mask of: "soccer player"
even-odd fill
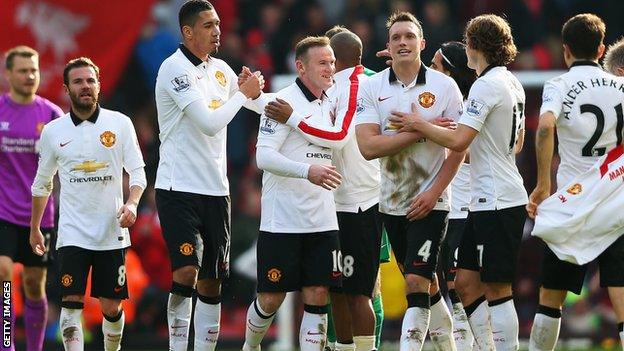
[[[442,243],[439,261],[443,278],[447,285],[449,298],[452,302],[453,330],[454,339],[458,350],[472,350],[474,339],[462,304],[454,286],[454,281],[457,269],[457,261],[458,247],[466,225],[470,200],[470,171],[469,156],[467,153],[464,161],[451,183],[451,195],[449,221],[446,235]],[[430,68],[437,70],[453,78],[459,86],[463,98],[467,99],[470,88],[476,79],[476,72],[467,66],[467,58],[465,45],[459,42],[445,42],[435,54],[431,62]],[[440,292],[433,295],[439,299]]]
[[[38,156],[37,145],[43,126],[50,121],[64,114],[58,106],[36,94],[40,82],[39,55],[34,49],[24,46],[18,46],[5,52],[5,74],[9,87],[9,92],[0,97],[0,233],[3,243],[0,247],[0,281],[12,281],[13,262],[20,262],[24,265],[23,276],[25,299],[24,319],[25,325],[27,351],[42,350],[47,319],[48,304],[45,289],[47,267],[51,265],[51,258],[49,254],[38,256],[33,253],[27,240],[29,230],[31,202],[30,188],[36,173]],[[54,233],[54,201],[50,201],[45,209],[42,221],[42,230],[47,248]],[[10,350],[14,349],[12,344]]]
[[[187,349],[192,309],[192,295],[196,286],[198,296],[194,316],[194,350],[214,350],[218,339],[221,307],[221,281],[229,276],[230,242],[230,207],[229,186],[227,176],[226,143],[227,125],[244,104],[261,114],[262,109],[251,103],[251,99],[260,97],[263,81],[259,72],[247,75],[238,86],[238,78],[226,62],[210,56],[219,49],[220,20],[213,6],[206,0],[189,0],[179,10],[179,20],[183,41],[178,50],[164,61],[159,70],[155,90],[155,94],[160,132],[160,157],[155,184],[157,208],[172,264],[173,281],[167,307],[170,350],[179,351]]]
[[[265,109],[266,115],[282,123],[286,123],[301,134],[305,139],[319,146],[333,148],[332,163],[343,177],[343,182],[334,192],[339,228],[339,237],[341,252],[341,263],[343,275],[342,287],[331,289],[332,309],[337,340],[334,350],[362,350],[369,351],[375,349],[375,315],[371,303],[379,268],[379,250],[381,243],[381,221],[378,210],[380,180],[378,160],[367,161],[361,155],[355,137],[353,120],[357,106],[358,88],[364,76],[364,68],[361,64],[362,44],[358,36],[346,29],[331,36],[330,45],[336,57],[335,65],[334,84],[327,92],[327,104],[323,108],[324,117],[333,119],[333,126],[313,125],[287,103],[281,99],[269,103]],[[316,118],[322,124],[324,118]]]
[[[601,18],[592,14],[579,14],[568,20],[561,29],[565,61],[569,71],[546,82],[544,87],[538,127],[536,137],[536,152],[538,168],[538,177],[536,187],[531,194],[527,208],[530,216],[540,215],[538,205],[551,194],[551,168],[555,130],[557,135],[560,161],[557,173],[557,189],[565,186],[573,179],[593,166],[600,157],[622,142],[624,121],[624,93],[622,89],[624,81],[602,70],[598,63],[604,52],[605,25]],[[540,289],[539,306],[535,316],[530,339],[530,350],[554,350],[558,338],[562,306],[568,290],[580,295],[587,266],[580,266],[559,260],[549,248],[545,247],[542,269],[542,284]],[[597,257],[600,273],[600,285],[607,288],[617,318],[621,341],[624,345],[624,280],[622,273],[624,266],[624,237],[621,237]],[[609,67],[613,68],[613,61],[609,60]]]
[[[124,325],[124,316],[121,301],[128,297],[127,279],[125,265],[125,252],[130,243],[128,228],[136,220],[136,208],[146,184],[144,164],[133,125],[128,117],[118,112],[101,108],[98,103],[100,88],[99,69],[90,59],[82,57],[69,61],[63,72],[64,88],[71,101],[71,112],[49,123],[44,127],[40,141],[40,158],[36,176],[32,185],[32,214],[30,226],[30,244],[34,254],[44,255],[47,250],[40,227],[43,215],[52,187],[53,175],[58,172],[61,186],[59,226],[57,243],[62,301],[61,305],[60,326],[64,349],[70,351],[81,351],[85,348],[81,320],[87,278],[91,269],[92,277],[91,297],[99,298],[104,319],[102,326],[105,351],[119,351]],[[122,195],[123,169],[128,173],[130,190],[128,198],[124,204]]]
[[[441,73],[427,68],[421,63],[420,52],[425,45],[421,24],[411,13],[401,12],[393,14],[388,20],[389,38],[387,46],[392,59],[391,67],[369,78],[361,89],[362,108],[358,111],[356,133],[360,151],[366,159],[381,158],[381,191],[379,208],[394,252],[405,276],[407,291],[408,308],[404,316],[400,344],[401,350],[418,350],[422,347],[429,325],[430,314],[437,316],[430,326],[435,329],[444,324],[446,331],[433,341],[445,349],[456,349],[452,335],[451,316],[445,304],[430,304],[429,287],[434,276],[440,244],[446,230],[448,208],[448,196],[446,189],[464,158],[464,152],[451,151],[447,157],[445,148],[435,144],[416,133],[397,133],[397,129],[387,120],[393,112],[419,110],[428,120],[443,116],[457,119],[461,111],[462,100],[460,90],[452,79]],[[434,305],[436,310],[429,311]]]
[[[610,45],[607,50],[605,55],[604,62],[604,68],[611,73],[617,76],[624,76],[624,36],[616,42]]]
[[[260,344],[287,292],[301,289],[304,311],[299,336],[300,350],[305,351],[323,351],[326,335],[329,286],[341,286],[341,260],[335,204],[331,190],[340,185],[340,175],[331,164],[331,150],[309,142],[298,132],[288,125],[278,123],[263,114],[260,121],[256,157],[258,167],[264,171],[263,177],[261,222],[257,248],[257,261],[258,295],[248,309],[244,350],[260,350]],[[322,113],[323,100],[328,98],[325,92],[333,84],[334,56],[327,37],[307,37],[296,44],[295,53],[298,78],[296,82],[278,92],[276,96],[312,119],[323,118],[326,126],[332,125],[329,116]]]
[[[458,270],[454,286],[459,293],[473,331],[477,347],[487,350],[514,350],[518,348],[518,319],[513,303],[512,286],[515,276],[518,253],[526,217],[525,206],[528,200],[514,157],[521,141],[524,123],[524,91],[519,81],[504,67],[514,59],[517,52],[508,23],[501,17],[494,15],[482,15],[469,20],[464,34],[469,67],[474,68],[479,77],[471,87],[468,99],[456,130],[450,130],[438,127],[412,113],[396,113],[390,120],[401,129],[420,131],[427,139],[454,150],[466,150],[470,145],[471,179],[471,201],[467,227],[460,243],[458,255]]]

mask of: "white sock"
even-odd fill
[[[358,351],[368,351],[375,350],[375,346],[376,336],[374,335],[367,335],[365,336],[354,336],[353,339],[355,346],[355,350]]]
[[[336,342],[334,350],[337,351],[355,351],[356,349],[356,345],[353,343],[348,344],[344,344],[337,342]],[[368,350],[369,351],[373,349]]]
[[[256,298],[248,308],[247,314],[245,336],[245,342],[243,346],[243,351],[260,350],[260,345],[274,318],[275,314],[266,313],[261,307]]]
[[[478,303],[477,308],[467,317],[475,339],[475,349],[481,351],[495,351],[496,349],[493,338],[492,329],[490,319],[490,313],[487,304],[487,302],[483,297],[481,302],[476,301],[473,303]]]
[[[117,351],[121,349],[121,340],[122,338],[125,320],[125,315],[122,309],[119,316],[117,320],[113,322],[109,321],[106,316],[103,318],[102,329],[103,334],[104,338],[104,351]]]
[[[554,350],[557,343],[561,320],[560,315],[560,311],[556,309],[543,306],[540,305],[536,314],[535,315],[531,331],[530,338],[529,350],[534,351],[547,351]],[[540,312],[540,309],[544,309],[544,308],[552,311],[550,316]],[[558,318],[554,316],[558,314]]]
[[[404,314],[400,343],[400,351],[418,351],[422,349],[422,346],[426,337],[430,316],[430,312],[429,308],[415,307],[409,307]]]
[[[620,339],[621,341],[621,345],[624,350],[624,331],[620,331],[622,332],[619,332]]]
[[[169,295],[167,311],[169,338],[169,351],[186,351],[188,344],[188,337],[190,326],[190,322],[192,310],[192,298],[170,293]]]
[[[457,350],[453,336],[453,325],[451,316],[445,301],[441,297],[439,294],[432,296],[432,302],[438,299],[438,301],[432,304],[430,308],[431,313],[429,325],[429,335],[436,351],[444,351]]]
[[[83,309],[73,309],[62,307],[60,315],[60,327],[65,351],[84,351],[84,340],[81,322],[81,317]]]
[[[473,349],[474,337],[471,330],[465,311],[461,303],[455,303],[452,305],[453,309],[453,333],[456,346],[458,350],[465,350],[469,351]]]
[[[220,323],[221,303],[214,304],[203,302],[198,298],[196,302],[194,317],[194,346],[193,350],[198,351],[214,351],[217,343],[220,329]]]
[[[519,332],[519,323],[513,300],[510,296],[508,300],[502,303],[495,303],[493,306],[489,305],[493,338],[497,351],[513,351],[518,350],[519,346],[518,336]]]
[[[323,350],[326,339],[327,321],[327,307],[312,306],[304,305],[304,312],[301,324],[299,337],[300,347],[300,351],[319,351]],[[313,313],[305,310],[310,307],[319,309],[324,311],[326,313]]]

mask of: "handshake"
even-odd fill
[[[252,72],[248,67],[244,66],[238,76],[238,81],[239,91],[244,94],[247,98],[254,99],[258,98],[265,84],[264,78],[260,71]]]

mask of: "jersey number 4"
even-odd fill
[[[598,106],[591,104],[584,104],[579,106],[581,114],[586,113],[592,113],[596,118],[597,122],[595,131],[587,143],[582,149],[582,156],[601,156],[605,154],[606,148],[604,147],[593,149],[603,133],[605,122],[605,116],[602,110]],[[622,135],[624,124],[624,115],[622,102],[614,107],[617,119],[616,129],[617,145],[622,144]]]

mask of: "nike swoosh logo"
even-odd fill
[[[114,290],[114,292],[118,293],[122,291],[123,287],[115,287]]]
[[[320,332],[313,332],[309,331],[308,330],[307,335],[313,336],[320,335],[324,335],[324,333]]]
[[[383,97],[378,97],[378,101],[381,102],[386,100],[392,97],[393,96],[387,96],[389,97],[381,98]]]
[[[174,329],[185,328],[188,326],[183,325],[181,326],[172,326],[169,328]]]
[[[247,323],[248,321],[248,325],[249,324],[254,327],[259,329],[263,327],[259,326],[258,326],[253,323],[252,323],[251,319],[248,319]]]
[[[214,331],[208,330],[207,333],[210,334],[215,335],[213,334],[218,334],[219,332],[218,331]]]
[[[309,115],[305,117],[302,119],[307,119],[311,117],[313,115]]]
[[[424,266],[428,264],[424,262],[418,262],[414,261],[413,264],[413,266],[417,267],[422,266]]]
[[[204,77],[201,76],[197,76],[197,79],[200,80]]]
[[[337,278],[341,276],[343,274],[340,272],[332,272],[332,278]]]
[[[72,142],[74,140],[71,140],[64,143],[60,143],[60,145],[59,143],[60,147],[63,147]]]

